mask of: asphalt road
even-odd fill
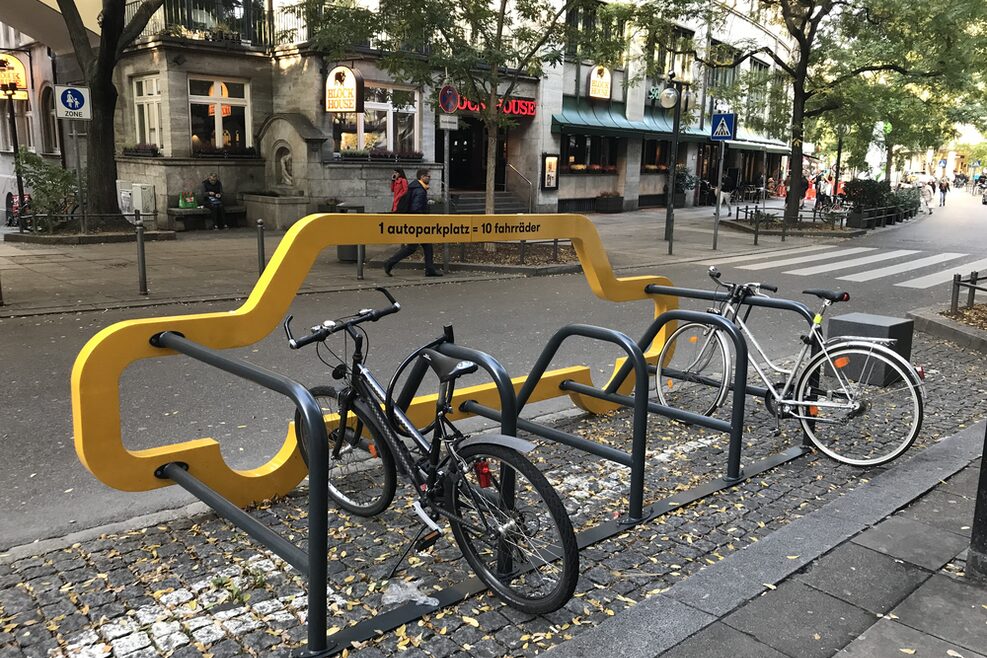
[[[73,361],[84,343],[100,329],[123,319],[216,311],[234,307],[227,304],[201,304],[9,319],[0,321],[0,358],[5,374],[0,392],[0,549],[194,502],[193,498],[175,486],[144,493],[120,493],[99,483],[79,462],[73,447],[69,379]],[[652,319],[651,302],[615,304],[596,299],[580,274],[542,278],[434,284],[393,289],[404,310],[370,327],[370,365],[385,381],[406,352],[440,333],[444,324],[454,323],[458,342],[487,351],[501,361],[513,377],[527,372],[551,334],[566,323],[581,322],[619,329],[637,339]],[[901,316],[909,309],[948,301],[948,284],[908,289],[897,284],[940,270],[987,258],[987,209],[975,198],[960,192],[951,195],[948,206],[927,217],[832,246],[830,250],[867,249],[845,256],[828,256],[786,266],[781,261],[827,252],[821,250],[720,264],[725,281],[764,281],[780,286],[779,295],[816,303],[798,293],[808,287],[833,287],[850,291],[851,302],[831,310],[830,315],[858,311]],[[225,459],[236,468],[262,465],[280,447],[292,409],[284,399],[181,356],[139,362],[126,371],[120,385],[123,432],[127,448],[144,448],[208,436],[219,440]],[[326,381],[325,370],[312,349],[291,352],[279,328],[258,344],[235,352],[241,357],[311,385]],[[300,296],[291,309],[300,328],[382,302],[377,293],[364,291]],[[770,354],[787,355],[797,351],[800,321],[791,314],[759,311],[752,325]],[[572,339],[558,356],[552,367],[589,364],[599,384],[610,374],[617,349],[582,339]],[[695,262],[621,275],[662,273],[681,286],[711,288],[704,263]],[[839,277],[953,253],[964,254],[931,266],[865,281],[845,281]],[[814,274],[785,273],[860,258],[882,259]],[[569,406],[562,400],[543,403],[536,411],[554,411]],[[682,306],[701,309],[708,304],[693,301]]]

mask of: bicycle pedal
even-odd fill
[[[433,530],[415,542],[415,548],[416,552],[421,552],[426,551],[432,547],[441,536],[441,532]]]

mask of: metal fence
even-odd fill
[[[270,15],[261,4],[250,0],[235,0],[231,3],[218,0],[165,0],[164,4],[154,13],[139,37],[169,36],[194,40],[219,42],[238,45],[269,47],[275,45],[272,35]],[[125,5],[125,20],[130,21],[143,0],[133,0]]]
[[[950,308],[951,313],[956,314],[958,310],[960,292],[961,288],[966,288],[968,292],[966,308],[970,308],[974,305],[976,291],[987,292],[987,287],[977,285],[980,280],[979,271],[972,271],[966,279],[959,274],[954,274],[952,282],[952,288]]]

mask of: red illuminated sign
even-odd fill
[[[536,113],[537,103],[534,99],[500,98],[497,105],[499,112],[509,116],[528,117],[534,117]],[[475,102],[464,97],[460,96],[458,111],[480,112],[486,109],[486,104],[481,102]]]

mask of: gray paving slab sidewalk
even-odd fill
[[[148,296],[139,294],[136,247],[134,243],[47,246],[0,241],[0,287],[5,305],[0,308],[0,317],[25,314],[170,303],[244,298],[250,293],[258,276],[258,244],[256,230],[244,228],[227,231],[198,231],[178,233],[177,240],[146,242]],[[615,270],[649,267],[658,272],[663,264],[707,258],[717,253],[722,256],[797,247],[827,241],[823,238],[789,238],[784,244],[778,236],[763,236],[755,248],[752,235],[720,230],[717,252],[712,251],[713,221],[710,208],[677,209],[673,256],[667,255],[667,242],[663,241],[665,214],[662,208],[607,215],[589,215],[597,227]],[[355,265],[338,262],[334,248],[325,249],[303,286],[302,292],[367,288],[386,281],[406,283],[425,282],[419,266],[394,270],[396,280],[385,279],[379,264],[394,247],[371,244],[366,251],[371,264],[365,271],[365,280],[357,281]],[[265,254],[270,259],[285,233],[267,230],[265,237]],[[452,273],[453,278],[517,276],[495,271]],[[0,233],[17,230],[5,227]],[[535,267],[526,272],[539,273]]]
[[[987,647],[987,583],[969,580],[963,572],[985,439],[985,423],[979,423],[926,449],[921,455],[874,478],[865,485],[807,515],[723,561],[713,565],[572,640],[552,648],[548,655],[582,657],[615,654],[625,658],[664,656],[669,658],[802,657],[897,658],[904,655],[979,658]],[[845,512],[848,508],[871,510],[871,518]]]

